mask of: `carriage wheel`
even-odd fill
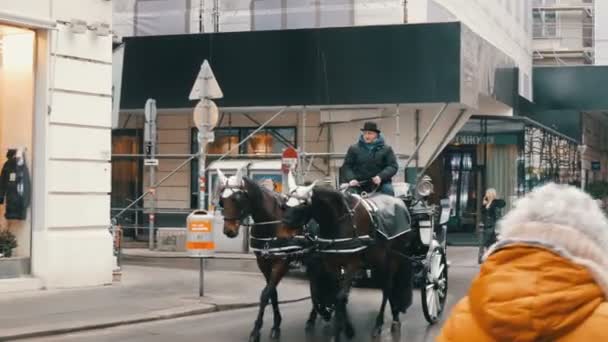
[[[430,324],[436,323],[441,316],[445,307],[447,297],[448,285],[448,268],[444,251],[439,245],[435,245],[429,252],[424,269],[423,276],[423,282],[421,289],[422,305],[425,318]]]

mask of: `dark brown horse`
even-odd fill
[[[399,318],[400,312],[405,312],[412,302],[412,279],[411,262],[405,257],[416,245],[417,237],[413,230],[389,241],[379,234],[375,237],[371,218],[361,201],[360,197],[330,189],[319,187],[313,189],[289,186],[291,197],[288,201],[288,206],[283,219],[282,234],[293,234],[312,218],[320,225],[319,239],[317,243],[327,271],[340,276],[339,281],[336,306],[334,332],[336,340],[339,340],[343,331],[348,338],[352,338],[355,332],[346,309],[349,294],[354,276],[368,263],[380,276],[383,295],[380,311],[377,317],[373,335],[377,336],[381,333],[384,320],[384,312],[387,301],[390,302],[393,318],[392,331],[400,330],[401,324]]]
[[[308,329],[313,327],[319,313],[327,322],[331,317],[331,308],[334,295],[328,295],[331,290],[320,285],[325,275],[321,273],[320,259],[298,253],[303,249],[291,241],[283,240],[276,234],[285,208],[285,198],[279,194],[262,187],[247,177],[242,177],[240,171],[234,176],[227,178],[218,170],[219,180],[218,193],[224,216],[224,234],[232,239],[238,236],[240,227],[245,224],[244,220],[249,216],[255,221],[251,225],[251,246],[255,253],[259,269],[263,274],[267,283],[266,287],[262,290],[258,315],[250,336],[250,341],[259,341],[264,312],[269,301],[273,304],[274,322],[271,332],[271,337],[276,340],[280,335],[281,314],[279,308],[277,288],[281,280],[287,273],[289,269],[289,263],[295,258],[303,258],[307,268],[307,274],[310,281],[311,298],[313,306],[306,324]],[[302,235],[302,228],[296,231],[297,235]]]

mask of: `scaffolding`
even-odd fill
[[[245,112],[241,113],[257,126],[250,134],[223,154],[206,154],[205,158],[213,158],[214,162],[230,159],[266,159],[273,160],[280,159],[282,154],[277,153],[261,154],[243,154],[233,155],[231,154],[269,125],[279,116],[289,110],[298,110],[301,118],[298,122],[304,138],[300,146],[298,166],[295,170],[300,181],[310,173],[316,159],[324,159],[328,166],[327,170],[316,169],[330,178],[332,171],[331,160],[341,160],[345,157],[345,153],[331,151],[331,125],[340,123],[327,123],[328,137],[328,152],[306,152],[307,106],[295,107],[286,106],[282,108],[264,122],[259,121]],[[155,196],[156,189],[191,162],[200,156],[200,153],[182,154],[168,153],[164,154],[160,153],[153,156],[158,159],[174,159],[183,161],[163,178],[152,184],[139,196],[123,208],[110,208],[114,214],[112,218],[113,228],[119,226],[121,231],[132,229],[137,233],[141,230],[154,234],[156,228],[151,221],[148,226],[143,225],[144,221],[139,222],[140,213],[151,215],[166,214],[175,214],[186,215],[192,210],[188,208],[147,208],[139,204],[143,199],[149,196]],[[348,122],[379,119],[388,120],[395,120],[397,127],[395,134],[396,140],[400,137],[399,124],[399,108],[397,104],[394,114],[376,116],[353,120]],[[150,154],[142,153],[126,154],[116,153],[111,158],[134,159],[140,160],[150,158]],[[396,153],[398,160],[404,160],[411,161],[413,156],[408,154]],[[135,214],[131,222],[121,218],[127,213]],[[437,121],[447,106],[447,103],[435,118]],[[278,139],[288,146],[295,147],[285,139]],[[416,148],[415,154],[424,142],[423,138]],[[434,128],[430,126],[425,134],[429,133]],[[154,249],[154,242],[148,246]],[[208,166],[204,171],[208,171]]]
[[[581,64],[577,60],[581,61],[585,64],[594,64],[594,32],[595,22],[594,5],[582,2],[578,4],[565,4],[555,3],[548,5],[538,5],[533,7],[533,38],[537,44],[543,41],[558,41],[550,47],[535,48],[533,54],[533,59],[538,62],[546,60],[553,60],[558,64],[562,65],[575,64]],[[568,23],[567,19],[563,19],[557,14],[562,13],[575,13],[582,12],[581,21]],[[565,30],[581,27],[581,34],[576,36],[569,36],[559,33],[560,29]],[[570,47],[562,46],[563,41],[580,40],[580,47]],[[551,15],[551,23],[546,22],[546,15]],[[545,33],[545,29],[553,33],[549,34]]]

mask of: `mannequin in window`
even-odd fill
[[[4,215],[7,220],[25,220],[27,215],[27,210],[30,203],[30,183],[29,172],[26,164],[23,150],[19,149],[9,149],[6,155],[7,159],[0,173],[0,205],[4,205]]]

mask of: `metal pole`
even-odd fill
[[[419,132],[420,128],[420,110],[416,108],[415,115],[415,144],[418,145],[420,140]],[[418,172],[419,167],[419,163],[418,152],[414,154],[415,159],[415,163],[416,173]]]
[[[199,275],[199,297],[203,297],[204,295],[204,258],[199,258],[200,262]]]
[[[435,116],[429,127],[427,129],[420,140],[411,156],[408,159],[405,164],[404,168],[406,169],[413,158],[418,152],[420,148],[424,143],[426,139],[438,121],[439,119],[448,107],[448,103],[445,103],[443,107]]]
[[[151,204],[149,215],[149,249],[152,250],[154,249],[155,221],[156,196],[156,191],[152,191]],[[150,189],[154,189],[155,178],[155,166],[151,165],[149,168],[150,178]],[[156,147],[154,142],[152,146],[150,157],[154,160],[155,151]]]
[[[146,142],[146,147],[148,156],[147,158],[152,160],[155,158],[157,141],[156,122],[157,112],[155,99],[147,99],[145,106],[145,126],[144,139]],[[154,250],[154,232],[155,228],[154,226],[155,216],[156,198],[154,185],[155,181],[155,168],[156,166],[151,163],[149,167],[150,187],[148,191],[152,193],[149,217],[149,227],[148,231],[149,239],[149,249]]]
[[[307,140],[306,131],[306,125],[307,113],[306,106],[303,106],[302,111],[302,144],[301,151],[306,152],[306,138]],[[299,154],[299,157],[302,162],[298,167],[299,167],[301,171],[305,168],[303,168],[304,159],[303,154]],[[304,173],[305,172],[301,172],[298,178],[298,179],[300,183],[303,181]],[[308,173],[308,169],[310,169],[310,165],[312,165],[312,160],[311,158],[311,163],[306,171],[305,170],[306,174]]]
[[[206,180],[205,173],[206,169],[205,160],[205,156],[206,146],[208,142],[209,128],[209,124],[203,124],[199,129],[198,135],[199,149],[198,161],[199,165],[199,209],[204,210],[205,208],[205,200],[206,186],[205,184]],[[208,99],[203,99],[205,107],[209,108],[210,104]]]

